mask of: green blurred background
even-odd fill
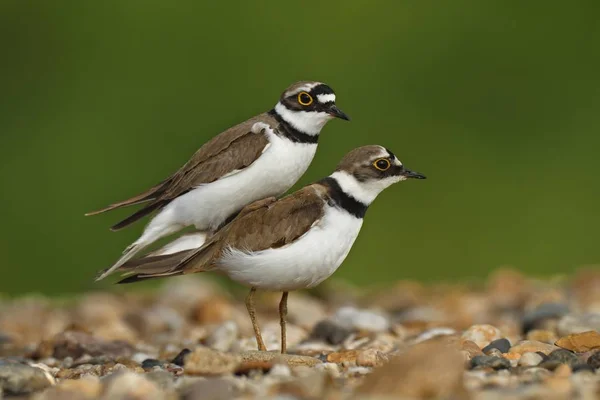
[[[369,210],[361,236],[336,276],[362,284],[409,278],[429,280],[479,278],[500,265],[510,264],[535,275],[572,272],[579,265],[600,262],[598,150],[600,143],[600,4],[596,1],[358,1],[286,2],[282,1],[224,2],[132,0],[126,1],[45,1],[1,0],[0,5],[0,161],[2,225],[0,232],[0,292],[15,294],[34,291],[56,294],[109,286],[92,282],[96,271],[111,264],[141,232],[143,223],[114,234],[107,229],[132,210],[85,218],[82,214],[145,190],[179,168],[201,144],[224,129],[272,107],[285,87],[297,80],[322,80],[337,90],[338,105],[352,117],[352,122],[333,121],[324,129],[315,161],[298,186],[327,175],[346,152],[363,144],[382,144],[393,150],[408,167],[425,173],[429,180],[405,182],[386,191]]]

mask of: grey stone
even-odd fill
[[[46,388],[52,385],[52,382],[45,371],[17,361],[7,360],[0,360],[0,388],[2,388],[5,394],[16,395],[20,395],[32,393]]]
[[[545,320],[558,319],[565,315],[569,312],[569,308],[566,304],[558,303],[543,303],[533,310],[526,312],[523,317],[523,332],[525,333],[533,329],[539,328]]]
[[[501,338],[493,341],[488,345],[483,348],[482,351],[487,354],[487,353],[493,349],[497,349],[498,350],[502,353],[508,353],[511,347],[511,344],[509,340],[505,338]]]
[[[482,367],[490,367],[496,370],[503,369],[509,369],[511,366],[510,361],[504,358],[500,357],[493,356],[489,356],[483,355],[485,356],[476,356],[471,359],[471,368]]]
[[[340,344],[345,340],[352,334],[352,330],[344,327],[332,321],[328,320],[323,320],[316,324],[313,329],[311,333],[311,338],[321,340],[327,343],[334,345]]]
[[[600,351],[598,351],[594,353],[588,358],[587,363],[589,365],[593,368],[595,369],[599,369],[600,367]]]
[[[332,319],[334,321],[345,328],[352,329],[375,332],[382,332],[390,329],[390,323],[387,317],[379,313],[369,310],[360,310],[353,307],[343,307],[338,309]]]

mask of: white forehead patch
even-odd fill
[[[317,95],[317,98],[320,103],[322,103],[335,102],[336,98],[335,94],[331,93],[329,94],[321,94]]]
[[[381,146],[381,153],[375,158],[388,158],[390,154],[389,154],[388,150]],[[393,163],[397,166],[401,166],[403,165],[401,161],[394,155]]]

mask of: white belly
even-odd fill
[[[250,254],[239,250],[229,250],[219,261],[215,269],[226,273],[231,279],[248,286],[254,287],[265,290],[284,291],[314,287],[332,275],[341,264],[350,250],[360,230],[363,219],[355,217],[343,210],[327,206],[324,216],[311,230],[293,243],[280,248],[264,250]]]
[[[269,140],[269,145],[260,157],[247,168],[211,183],[200,186],[175,200],[166,207],[163,212],[173,218],[177,223],[185,226],[194,225],[200,230],[214,230],[231,215],[250,203],[271,196],[278,196],[284,193],[295,184],[308,168],[315,154],[317,145],[313,144],[296,143],[276,135],[268,130],[266,134]]]

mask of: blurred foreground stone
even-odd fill
[[[496,270],[483,285],[431,284],[403,281],[384,287],[359,289],[330,280],[311,293],[290,293],[287,355],[279,354],[278,294],[259,293],[256,299],[258,317],[269,352],[258,352],[243,300],[245,293],[234,295],[203,276],[168,279],[160,289],[150,293],[135,291],[135,287],[116,287],[114,292],[87,293],[65,303],[38,296],[8,300],[0,297],[0,398],[64,399],[352,399],[583,399],[600,399],[600,271],[586,268],[568,280],[534,281],[511,269]]]

